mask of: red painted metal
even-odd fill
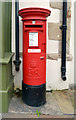
[[[47,9],[41,8],[36,8],[32,7],[34,8],[26,8],[19,10],[19,14],[22,18],[23,24],[23,82],[28,85],[39,85],[46,84],[46,17],[48,17],[50,15],[51,11]],[[36,36],[38,33],[38,45],[33,45],[35,46],[29,45],[29,38],[30,40],[29,34],[30,34],[33,33],[32,35],[36,34],[35,35],[37,40],[37,36]],[[32,42],[33,40],[35,38],[32,38]]]

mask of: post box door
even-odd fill
[[[25,62],[24,73],[24,78],[25,76],[24,82],[29,85],[38,85],[45,84],[46,73],[45,70],[46,69],[45,64],[45,55],[43,55],[44,59],[42,60],[40,59],[41,55],[40,54],[36,54],[30,55],[32,54],[26,54],[25,57],[27,58],[23,59],[27,62]]]
[[[34,29],[28,29],[28,26],[26,30],[24,30],[24,41],[23,50],[24,48],[23,59],[24,65],[23,69],[24,75],[23,73],[24,77],[24,83],[30,85],[38,85],[45,84],[46,80],[46,44],[45,37],[43,37],[44,35],[44,33],[41,26],[41,30],[39,27],[39,30],[36,26],[34,27],[32,28]]]

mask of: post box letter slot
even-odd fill
[[[25,25],[26,28],[42,28],[44,26],[42,25]]]

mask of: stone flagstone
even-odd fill
[[[61,111],[65,114],[74,114],[74,110],[72,102],[70,97],[68,93],[69,92],[63,91],[57,91],[53,92],[53,94],[54,96],[58,102],[59,107]]]

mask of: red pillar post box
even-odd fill
[[[19,10],[19,14],[22,18],[23,24],[23,74],[22,91],[22,97],[24,102],[29,105],[34,106],[38,106],[43,105],[46,101],[46,20],[47,22],[46,17],[48,17],[50,15],[51,11],[47,9],[41,8],[36,8],[32,7],[34,8],[26,8]]]

